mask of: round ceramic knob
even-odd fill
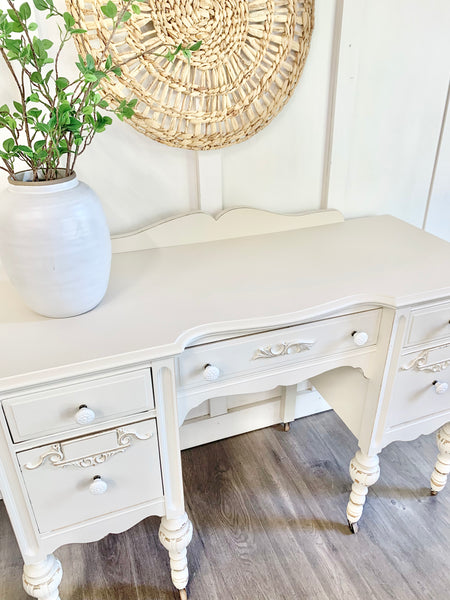
[[[206,364],[203,370],[203,374],[204,378],[208,381],[213,381],[218,379],[220,375],[220,371],[219,368],[213,365],[209,364]]]
[[[356,331],[352,333],[354,343],[358,346],[364,346],[367,342],[369,337],[367,333],[363,331]]]
[[[433,384],[435,391],[438,394],[442,394],[448,391],[448,383],[443,381],[434,381]]]
[[[96,416],[94,411],[85,405],[81,405],[75,416],[76,422],[80,425],[86,425],[90,423],[94,420]]]
[[[89,492],[94,495],[99,495],[104,494],[107,490],[108,486],[106,482],[99,476],[95,476],[92,482],[89,487]]]

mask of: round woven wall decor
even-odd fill
[[[140,4],[141,14],[135,15],[116,32],[110,48],[114,64],[121,65],[122,77],[103,84],[106,96],[114,102],[137,97],[136,115],[130,121],[137,130],[160,142],[173,146],[197,150],[219,148],[246,140],[267,125],[279,112],[291,95],[298,81],[308,53],[313,26],[314,0],[148,0]],[[105,18],[100,9],[107,0],[67,0],[68,7],[87,34],[74,36],[80,53],[100,54],[110,34],[111,20]],[[180,52],[173,63],[151,53],[163,54],[180,44],[187,47],[201,40],[201,48],[193,53],[190,63]],[[126,2],[115,0],[119,10]]]

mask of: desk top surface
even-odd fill
[[[450,297],[450,244],[392,217],[384,216],[358,219],[305,229],[174,247],[153,249],[114,255],[109,288],[103,302],[90,313],[67,319],[50,319],[34,314],[24,306],[7,280],[0,279],[0,378],[3,389],[31,382],[28,374],[35,373],[33,381],[45,380],[53,376],[63,376],[174,355],[194,340],[206,335],[276,327],[297,323],[344,309],[370,305],[398,307]]]

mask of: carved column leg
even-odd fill
[[[353,481],[352,489],[347,507],[347,516],[349,527],[353,533],[357,533],[358,529],[357,523],[361,517],[369,486],[373,485],[379,478],[380,473],[378,456],[366,456],[359,449],[355,456],[350,463],[350,475]]]
[[[180,596],[181,600],[187,599],[186,588],[189,576],[187,562],[187,553],[186,549],[192,538],[193,527],[185,512],[182,516],[176,519],[170,519],[162,518],[159,533],[159,538],[162,545],[168,550],[169,554],[171,570],[171,575],[174,586],[180,591]]]
[[[435,495],[444,488],[447,481],[447,478],[450,471],[450,421],[437,432],[437,441],[439,452],[437,460],[431,479],[431,494]]]
[[[23,586],[26,592],[31,596],[40,600],[60,600],[59,592],[58,588],[62,578],[62,567],[60,562],[51,554],[44,560],[37,563],[29,564],[24,564],[23,577]]]

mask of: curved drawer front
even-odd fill
[[[410,346],[417,344],[430,342],[432,344],[446,338],[450,338],[450,302],[447,302],[411,311],[409,332],[407,338],[407,345]]]
[[[450,410],[450,344],[403,356],[401,362],[390,404],[386,426],[391,427],[446,412]]]
[[[54,388],[48,388],[44,390],[3,400],[3,408],[14,442],[22,441],[60,432],[75,431],[86,425],[97,425],[116,417],[136,414],[151,409],[154,405],[150,369],[147,368]],[[86,406],[93,412],[89,414],[89,420],[81,423],[76,421],[81,406]]]
[[[123,510],[163,496],[156,426],[155,420],[151,419],[139,423],[66,442],[41,447],[18,453],[18,458],[29,497],[40,533],[49,532],[113,512]]]
[[[326,319],[320,321],[258,334],[254,334],[230,340],[201,345],[185,350],[178,360],[178,387],[183,389],[203,387],[249,374],[264,374],[294,364],[363,348],[376,344],[381,313],[380,308],[349,315]],[[355,333],[368,334],[359,337]],[[358,346],[356,340],[363,345]]]

